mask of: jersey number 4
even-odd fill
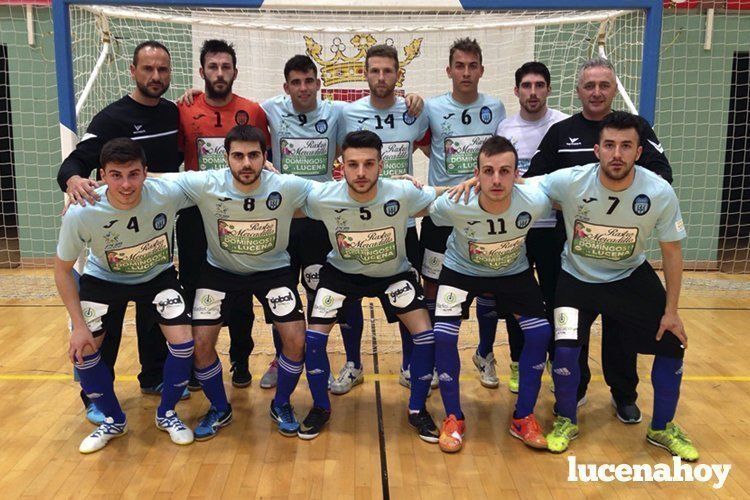
[[[134,216],[129,219],[126,228],[132,230],[137,233],[138,231],[139,233],[139,227],[138,223],[137,218],[138,217]]]

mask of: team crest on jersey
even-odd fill
[[[324,119],[320,119],[322,120],[317,121],[315,125],[315,130],[320,134],[324,134],[328,129],[328,124],[326,120]]]
[[[153,226],[155,230],[159,230],[163,229],[166,225],[167,221],[167,216],[163,213],[159,213],[154,217],[153,222]]]
[[[267,197],[266,205],[269,210],[276,210],[280,206],[282,201],[282,195],[278,192],[273,192]]]
[[[400,208],[400,203],[396,200],[391,200],[384,204],[384,211],[387,216],[391,217],[395,216],[398,212]]]
[[[492,120],[493,115],[492,111],[489,107],[485,106],[483,106],[480,111],[480,120],[485,124],[489,124]]]
[[[236,125],[247,125],[249,122],[249,114],[244,110],[240,110],[235,113],[235,117],[234,117]]]
[[[645,215],[650,209],[651,205],[651,200],[646,194],[640,194],[634,199],[632,207],[633,211],[636,215],[641,216]]]
[[[523,229],[527,227],[531,221],[532,218],[530,213],[525,211],[520,213],[517,217],[515,224],[518,229]]]
[[[403,113],[403,122],[407,125],[411,125],[415,122],[417,118],[408,114],[408,111]]]

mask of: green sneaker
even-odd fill
[[[550,392],[554,393],[555,391],[554,379],[552,375],[553,374],[552,369],[552,362],[548,360],[546,363],[546,368],[550,378],[549,388]]]
[[[512,362],[510,365],[510,376],[508,384],[508,387],[511,393],[517,394],[519,391],[519,366],[518,362]]]
[[[557,416],[553,424],[552,432],[546,436],[548,448],[552,453],[562,453],[568,448],[570,441],[577,438],[579,433],[579,429],[577,425],[572,423],[571,419],[561,416]]]
[[[668,422],[665,430],[654,430],[649,426],[647,433],[647,441],[654,445],[668,450],[672,455],[677,456],[686,461],[696,461],[699,457],[698,451],[683,430],[679,428],[675,423]]]

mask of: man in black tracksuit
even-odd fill
[[[583,111],[553,125],[546,134],[533,158],[525,177],[545,174],[563,168],[597,162],[593,147],[598,141],[600,122],[612,112],[611,105],[617,91],[614,68],[606,59],[594,58],[581,65],[576,90],[583,107]],[[602,365],[605,379],[611,390],[618,418],[625,423],[636,423],[641,421],[641,414],[636,404],[638,379],[636,362],[637,357],[606,339],[619,337],[602,336]],[[658,174],[670,183],[673,179],[671,167],[653,130],[645,119],[642,119],[641,144],[643,151],[638,164]],[[558,213],[558,222],[555,228],[531,229],[526,245],[554,245],[559,259],[566,238],[562,214]],[[581,378],[578,391],[579,406],[583,401],[591,375],[588,365],[588,346],[585,346],[580,357]],[[621,327],[609,317],[602,317],[603,329],[610,331]]]

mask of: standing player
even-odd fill
[[[100,426],[81,442],[80,453],[92,453],[104,447],[108,441],[127,433],[127,421],[114,392],[111,368],[103,364],[100,349],[108,331],[121,331],[122,316],[118,313],[130,300],[153,311],[167,340],[169,353],[164,364],[164,383],[156,418],[156,427],[169,433],[173,443],[184,445],[193,442],[193,433],[181,422],[174,409],[189,379],[194,346],[190,330],[190,310],[173,266],[171,250],[173,229],[177,211],[191,204],[179,188],[160,180],[146,179],[145,154],[136,142],[125,137],[108,141],[101,150],[99,174],[106,185],[86,194],[99,196],[96,205],[72,205],[63,219],[55,262],[55,278],[58,290],[72,322],[69,356],[80,374],[81,387],[105,417]],[[84,247],[88,247],[88,257],[78,290],[71,270]]]
[[[576,91],[582,105],[583,111],[553,125],[545,136],[532,160],[526,176],[533,176],[551,172],[563,168],[597,161],[593,149],[599,138],[598,133],[602,120],[612,112],[612,103],[617,92],[614,66],[605,59],[596,57],[583,63],[579,70]],[[623,353],[619,346],[607,344],[610,336],[602,336],[602,364],[605,380],[610,387],[617,416],[623,423],[634,424],[641,421],[641,413],[636,404],[638,379],[635,354]],[[673,181],[671,167],[653,130],[644,118],[636,117],[641,126],[641,145],[643,152],[639,159],[639,165],[654,172],[669,182]],[[557,213],[558,222],[555,230],[543,229],[535,236],[535,244],[555,249],[556,254],[562,252],[565,239],[565,233],[562,215]],[[588,344],[582,346],[581,363],[581,383],[578,389],[578,404],[584,404],[587,387],[591,376],[588,364]],[[603,329],[617,328],[621,326],[607,318],[603,318]]]
[[[428,184],[432,186],[447,186],[468,180],[474,175],[479,150],[485,141],[493,135],[498,125],[506,116],[504,105],[498,99],[479,92],[478,85],[484,71],[481,48],[475,39],[463,38],[455,41],[449,50],[449,64],[445,70],[452,83],[452,91],[428,100],[426,106],[431,136]],[[436,227],[429,216],[422,220],[420,240],[421,267],[428,310],[434,315],[437,284],[451,227]],[[479,345],[473,360],[480,374],[480,381],[485,387],[494,388],[499,385],[492,350],[497,322],[495,307],[491,297],[479,296],[477,300],[477,316],[479,327]]]
[[[522,176],[528,169],[531,160],[545,134],[553,124],[567,118],[567,114],[547,107],[547,99],[551,91],[551,77],[548,69],[542,62],[527,62],[516,70],[514,94],[518,97],[520,108],[519,113],[504,120],[498,125],[496,134],[507,138],[512,142],[518,153],[518,174]],[[553,321],[552,308],[556,281],[560,268],[560,260],[559,245],[548,245],[543,236],[547,230],[555,228],[556,222],[556,214],[552,211],[547,216],[538,220],[527,234],[526,249],[529,264],[535,267],[547,309],[547,320]],[[518,364],[524,339],[523,332],[515,319],[510,317],[506,319],[509,339],[511,359],[511,375],[508,388],[514,393],[518,393],[519,373]],[[554,350],[550,349],[550,358]]]
[[[238,303],[248,303],[254,295],[263,306],[267,323],[273,322],[282,339],[283,347],[279,360],[279,378],[275,397],[271,403],[271,416],[278,424],[279,431],[285,435],[296,435],[299,426],[290,403],[290,397],[296,386],[303,368],[304,342],[304,315],[297,289],[297,279],[290,271],[287,250],[290,223],[295,211],[303,205],[313,182],[288,175],[277,175],[264,170],[266,147],[265,136],[260,129],[246,125],[237,125],[226,134],[224,145],[227,169],[175,175],[175,181],[196,204],[202,216],[208,245],[207,261],[201,270],[196,292],[193,311],[193,331],[196,341],[195,374],[212,406],[195,430],[195,440],[206,440],[215,436],[219,429],[232,421],[232,411],[222,381],[222,367],[215,348],[222,323]]]
[[[330,367],[326,350],[328,335],[345,300],[379,296],[388,322],[402,321],[412,335],[414,346],[411,368],[412,376],[408,420],[424,441],[438,442],[438,431],[425,405],[434,366],[434,337],[418,278],[406,256],[406,234],[409,217],[418,216],[436,197],[436,188],[417,189],[410,181],[379,178],[384,168],[381,139],[371,131],[358,131],[347,134],[342,143],[345,182],[327,183],[312,190],[304,209],[308,216],[324,222],[333,248],[320,272],[319,283],[306,336],[305,362],[308,381],[313,398],[313,407],[300,426],[299,436],[304,439],[314,439],[330,418],[331,408],[326,386]]]
[[[697,460],[698,452],[686,435],[673,421],[678,401],[687,339],[678,311],[682,271],[681,240],[686,237],[677,197],[666,180],[636,164],[643,150],[640,137],[641,119],[628,113],[614,111],[602,121],[599,141],[593,149],[600,162],[557,171],[541,178],[540,186],[562,209],[567,236],[555,301],[555,328],[556,350],[553,368],[555,380],[558,417],[547,439],[550,451],[562,453],[578,435],[576,415],[576,392],[580,376],[578,357],[589,340],[590,326],[599,314],[617,323],[620,328],[603,330],[603,337],[625,358],[637,357],[637,353],[655,355],[651,373],[654,395],[653,418],[647,433],[648,441],[685,460]],[[653,233],[659,238],[666,286],[666,291],[646,259],[645,250],[648,238]]]
[[[461,450],[465,426],[464,416],[461,410],[459,392],[460,361],[458,347],[458,336],[462,317],[468,317],[469,307],[474,297],[487,293],[495,301],[497,310],[518,320],[524,336],[523,350],[520,355],[520,389],[509,432],[533,448],[547,448],[542,430],[533,413],[539,390],[552,328],[545,318],[542,294],[527,260],[524,243],[526,234],[533,222],[549,214],[551,202],[539,188],[514,184],[517,172],[517,153],[507,138],[495,136],[484,142],[479,151],[475,171],[480,189],[479,195],[472,194],[466,204],[453,202],[446,196],[441,197],[429,208],[433,224],[452,228],[440,276],[437,295],[435,333],[436,350],[435,355],[441,394],[446,412],[439,439],[440,449],[449,453]]]
[[[136,88],[129,94],[109,105],[94,116],[76,149],[62,162],[57,177],[58,183],[73,204],[94,204],[99,200],[95,181],[89,178],[92,172],[100,172],[99,156],[103,145],[113,138],[128,137],[137,141],[144,148],[151,172],[176,172],[183,160],[178,148],[178,109],[173,103],[161,97],[169,88],[171,76],[171,59],[168,49],[160,43],[152,40],[141,43],[135,48],[130,73]],[[136,304],[136,331],[138,338],[138,352],[142,370],[138,376],[142,393],[160,394],[162,386],[162,373],[167,351],[163,335],[148,305]],[[121,338],[122,320],[113,321],[113,327],[109,329],[101,347],[102,358],[114,378],[114,368]],[[81,396],[87,409],[87,418],[98,426],[105,416],[88,400],[82,390]],[[125,307],[116,311],[113,304],[109,311],[110,317],[124,318]],[[180,255],[189,254],[190,246],[180,248]]]
[[[353,131],[366,130],[376,133],[383,143],[382,153],[383,169],[382,176],[386,178],[413,173],[413,155],[415,142],[423,138],[429,127],[429,120],[424,112],[416,117],[409,112],[404,98],[399,97],[394,93],[400,70],[397,51],[394,47],[386,45],[376,45],[367,50],[365,62],[365,71],[370,94],[346,106],[343,110],[340,143],[345,134]],[[361,365],[358,361],[361,344],[361,334],[355,338],[344,339],[345,343],[347,362],[335,383],[344,386],[362,377]],[[414,269],[421,270],[418,238],[414,220],[411,218],[406,236],[406,254]],[[400,322],[399,327],[402,343],[402,361],[401,384],[409,387],[409,373],[402,370],[408,366],[412,350],[412,336],[406,326]],[[352,366],[353,370],[347,370],[347,366]]]
[[[186,170],[212,170],[225,168],[224,141],[227,132],[237,125],[251,125],[259,128],[270,141],[265,113],[258,104],[232,93],[233,84],[238,74],[235,48],[223,40],[212,39],[204,41],[200,53],[200,75],[205,84],[204,93],[197,95],[191,106],[184,102],[178,105],[180,120],[180,146],[184,153]],[[252,351],[251,329],[254,318],[251,301],[244,303],[236,303],[227,316],[230,338],[230,356],[232,376],[232,384],[236,387],[248,387],[252,379],[249,369],[248,359]],[[190,244],[193,250],[184,257],[180,254],[180,266],[181,280],[188,292],[191,304],[199,276],[199,272],[206,257],[206,241],[199,210],[195,207],[183,212],[178,221],[178,242],[183,247]]]

